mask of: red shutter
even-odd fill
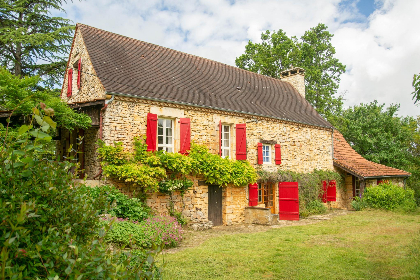
[[[257,146],[257,152],[258,160],[258,164],[263,164],[263,153],[262,149],[263,145],[262,143],[258,143]]]
[[[379,184],[383,183],[383,180],[379,179],[377,179],[377,185],[381,185]]]
[[[336,201],[336,182],[335,180],[331,180],[329,183],[329,185],[327,191],[326,200],[329,201]]]
[[[69,69],[68,74],[68,84],[67,93],[67,97],[71,97],[72,95],[72,81],[73,69]]]
[[[81,59],[79,59],[78,64],[78,69],[77,84],[77,88],[80,89],[81,85]]]
[[[257,206],[258,204],[258,184],[256,183],[252,184],[249,184],[249,206]]]
[[[180,148],[179,153],[186,155],[190,154],[189,153],[190,147],[190,140],[191,136],[190,127],[190,119],[188,118],[180,118],[180,122],[179,120],[180,126]]]
[[[219,155],[222,156],[222,123],[223,122],[219,121]]]
[[[246,124],[237,124],[236,127],[236,160],[245,160],[247,159],[246,148]]]
[[[280,165],[281,163],[281,148],[280,144],[275,144],[275,161],[276,165]]]
[[[147,126],[146,137],[147,151],[156,151],[156,147],[157,143],[156,139],[157,135],[157,123],[158,117],[157,119],[157,114],[148,113],[147,118]]]
[[[325,203],[327,202],[327,181],[322,181],[322,189],[320,194],[320,198],[322,198],[322,202]]]
[[[299,193],[298,182],[279,182],[279,220],[299,220]]]

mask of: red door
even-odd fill
[[[279,182],[279,220],[299,220],[299,199],[298,182]]]

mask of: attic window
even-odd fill
[[[82,66],[82,62],[80,57],[73,65],[73,69],[77,69],[77,89],[80,89],[81,87],[81,80]]]

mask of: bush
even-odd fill
[[[405,189],[391,183],[383,183],[377,186],[373,186],[366,188],[365,193],[364,191],[363,199],[369,207],[377,209],[394,210],[398,209],[407,212],[416,210],[416,204],[414,196],[414,191],[410,189]]]
[[[300,208],[300,217],[304,218],[309,216],[312,215],[322,214],[326,213],[327,209],[325,205],[321,202],[318,200],[314,200],[307,203],[309,204],[303,205],[303,208]]]
[[[365,200],[364,200],[360,197],[355,197],[355,198],[351,203],[352,208],[357,211],[360,211],[368,207],[368,206]]]
[[[176,247],[182,239],[183,231],[180,225],[174,217],[158,216],[153,217],[150,217],[146,220],[139,223],[128,221],[122,221],[113,223],[110,230],[106,234],[105,240],[110,243],[123,247],[140,248],[151,248],[153,244],[165,247]]]
[[[140,221],[144,220],[149,216],[150,212],[150,208],[148,207],[137,198],[130,198],[126,195],[122,193],[117,189],[113,186],[104,186],[93,187],[83,186],[80,187],[80,191],[87,194],[93,201],[97,201],[98,198],[105,199],[112,207],[108,210],[101,205],[96,205],[98,210],[102,209],[101,214],[109,214],[116,217],[125,219],[129,219],[135,221]]]

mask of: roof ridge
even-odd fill
[[[277,78],[275,78],[261,74],[257,73],[244,69],[234,66],[221,62],[211,59],[196,55],[191,54],[177,50],[167,47],[156,44],[143,41],[139,39],[137,39],[123,35],[113,32],[98,28],[81,23],[77,23],[76,26],[83,26],[94,29],[99,30],[103,32],[114,34],[132,40],[144,43],[144,44],[154,46],[160,48],[165,49],[190,57],[202,59],[212,63],[221,64],[229,67],[235,70],[243,71],[250,74],[258,77],[262,77],[274,80],[279,81],[282,83],[289,83],[287,82]]]

